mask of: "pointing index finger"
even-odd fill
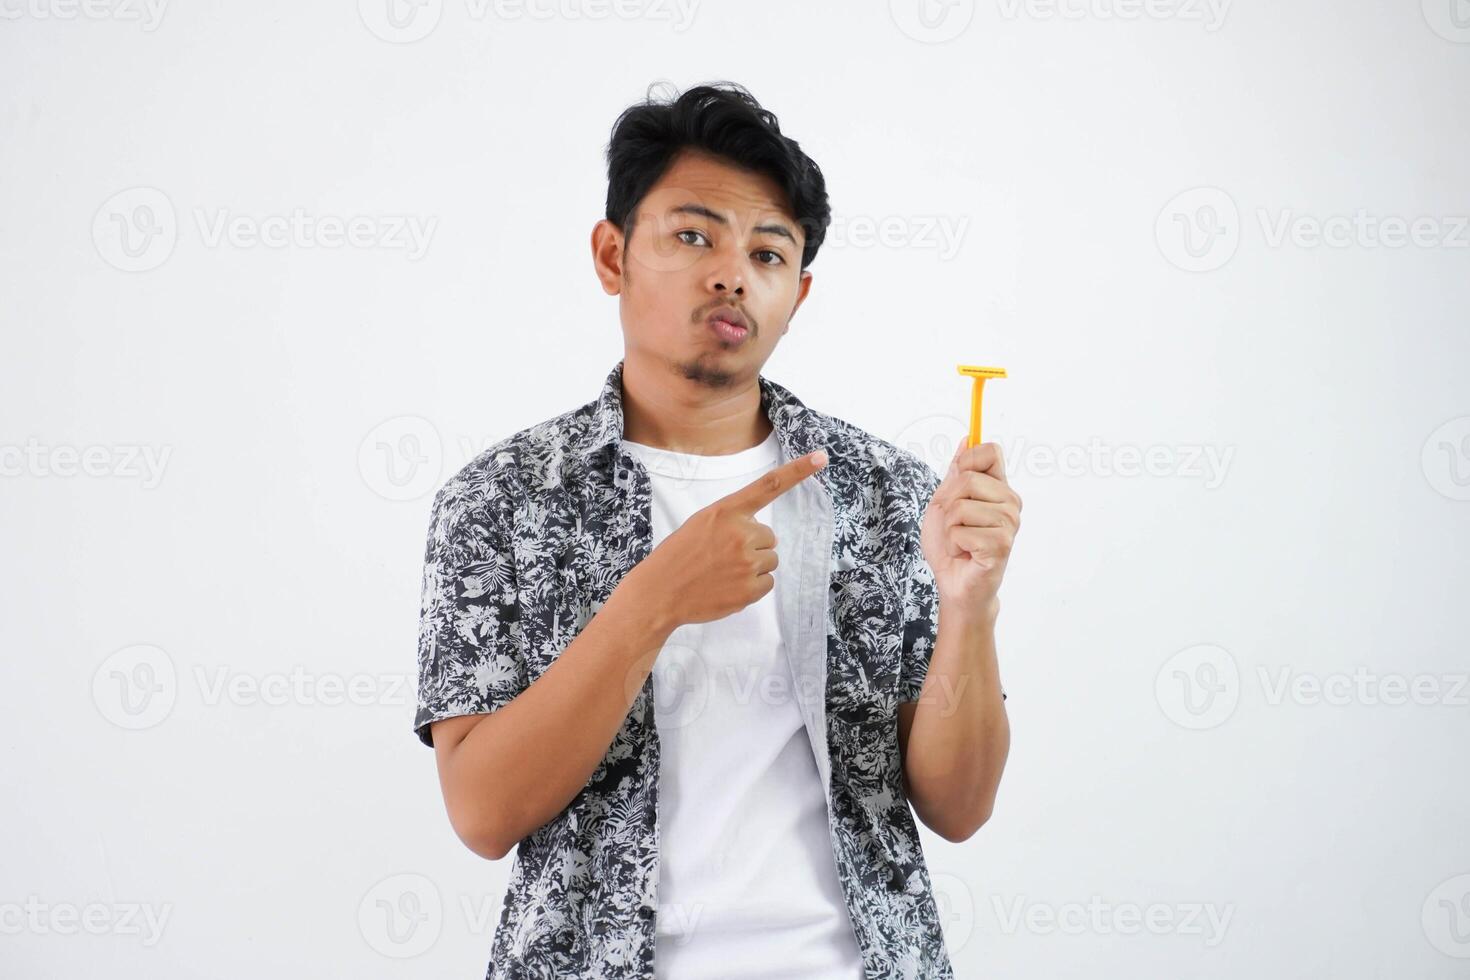
[[[726,502],[753,515],[828,463],[825,450],[819,450],[790,461],[764,474],[751,483],[726,497]]]

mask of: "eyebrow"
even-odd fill
[[[703,216],[725,227],[729,224],[726,218],[718,213],[704,206],[690,203],[677,206],[670,209],[670,213],[684,213]],[[783,237],[789,240],[794,245],[798,244],[792,233],[785,225],[778,223],[770,223],[757,226],[752,230],[756,233],[764,233]]]

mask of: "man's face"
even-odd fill
[[[605,291],[620,296],[620,314],[628,355],[666,364],[686,379],[717,389],[752,381],[766,362],[810,288],[811,274],[799,270],[805,235],[791,214],[783,192],[774,181],[701,152],[682,152],[635,209],[629,237],[604,218],[593,231],[594,260]],[[709,321],[722,310],[744,320],[746,331],[731,335]]]

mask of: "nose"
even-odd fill
[[[745,289],[744,278],[737,262],[733,264],[720,263],[722,267],[712,270],[708,280],[708,285],[711,291],[718,295],[731,295],[743,297]]]
[[[743,280],[737,276],[715,277],[712,282],[711,287],[713,291],[719,294],[731,293],[736,296],[743,296],[744,292]],[[726,284],[733,283],[733,288]]]

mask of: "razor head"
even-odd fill
[[[962,375],[978,378],[1006,378],[1007,374],[1005,368],[967,365],[958,365],[958,372]]]

